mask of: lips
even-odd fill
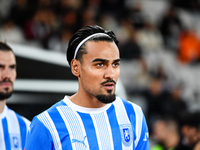
[[[13,84],[10,82],[1,82],[0,85],[4,87],[9,87]]]
[[[112,83],[107,83],[102,85],[108,90],[110,90],[114,89],[114,86],[115,84],[111,82]]]

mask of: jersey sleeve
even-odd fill
[[[149,144],[149,133],[148,128],[144,114],[143,113],[142,127],[141,131],[141,135],[139,141],[137,145],[136,150],[149,150],[150,149]]]
[[[25,148],[24,150],[35,150],[39,149],[46,150],[52,150],[54,149],[53,145],[53,141],[51,135],[49,131],[40,120],[36,117],[35,116],[32,122],[31,121],[30,129],[29,129],[26,141]]]

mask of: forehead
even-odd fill
[[[15,64],[16,62],[15,57],[12,51],[0,51],[0,64],[6,64],[4,63]]]
[[[86,42],[86,48],[87,54],[85,54],[82,56],[94,58],[111,59],[119,59],[119,50],[117,46],[114,42],[100,41],[90,41]]]

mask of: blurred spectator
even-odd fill
[[[182,115],[185,111],[188,111],[188,108],[185,101],[183,100],[181,96],[182,96],[182,92],[181,85],[175,85],[170,92],[168,100],[169,100],[170,109],[168,110],[167,114],[169,114],[173,116],[174,116],[174,119],[175,117],[178,121],[179,122]]]
[[[198,36],[197,35],[196,31],[188,30],[184,30],[180,36],[179,40],[178,57],[179,61],[184,64],[192,64],[196,63],[200,61],[200,41]]]
[[[11,12],[11,16],[13,20],[16,24],[17,25],[22,29],[24,26],[26,21],[30,19],[33,15],[35,12],[37,8],[36,7],[36,3],[35,1],[23,0],[16,0],[16,4],[12,7]]]
[[[172,1],[175,6],[177,7],[184,8],[185,9],[194,11],[195,10],[199,11],[200,5],[200,1],[198,0],[174,0]]]
[[[152,137],[155,141],[155,143],[151,148],[150,150],[172,150],[178,145],[180,138],[179,131],[179,127],[177,122],[173,117],[169,116],[165,116],[160,118],[154,122],[153,127]]]
[[[52,10],[48,9],[38,9],[37,11],[31,20],[27,21],[25,25],[24,30],[25,35],[28,40],[36,40],[40,41],[42,45],[46,42],[50,35],[55,32],[58,28],[59,26],[59,22],[56,17],[56,16]]]
[[[163,49],[163,43],[162,36],[160,32],[153,23],[154,22],[147,21],[144,23],[144,27],[136,31],[136,39],[138,43],[142,48],[144,52],[157,52]]]
[[[15,0],[0,0],[0,21],[4,21],[5,20],[10,16],[10,12],[13,5],[15,5]]]
[[[57,14],[61,15],[63,17],[66,13],[67,12],[71,10],[75,10],[73,11],[77,12],[80,10],[81,10],[83,3],[83,1],[77,0],[59,0],[58,6],[57,9]]]
[[[50,37],[48,41],[47,49],[48,49],[60,52],[64,54],[65,54],[68,46],[69,40],[70,39],[72,35],[71,31],[66,29],[62,29],[58,34],[54,34],[56,35]]]
[[[182,30],[183,27],[182,22],[179,17],[174,6],[171,6],[168,10],[166,14],[162,17],[160,25],[160,30],[163,37],[165,46],[168,48],[172,49],[173,51],[177,51],[178,43],[178,39]]]
[[[198,135],[200,131],[200,112],[188,113],[190,112],[183,114],[182,118],[181,127],[180,132],[181,130],[181,138],[178,145],[175,149],[176,150],[193,150],[195,146],[198,142],[199,135]]]
[[[97,24],[97,20],[98,8],[94,7],[89,7],[85,8],[82,12],[81,16],[82,20],[82,25],[85,26],[89,25],[93,25]]]
[[[60,0],[37,0],[37,8],[47,8],[55,10],[57,8],[58,2]]]
[[[6,20],[0,28],[0,37],[1,41],[13,42],[16,43],[21,43],[21,44],[25,42],[26,41],[22,30],[21,31],[21,27],[20,29],[11,18],[10,18]]]
[[[82,24],[81,21],[79,17],[80,17],[80,14],[78,13],[79,12],[73,9],[69,9],[69,10],[65,12],[65,13],[62,17],[62,27],[65,28],[69,29],[70,30],[74,33],[76,31],[77,31],[78,28],[81,28],[79,27],[83,25]]]
[[[162,109],[166,107],[166,100],[165,95],[163,91],[163,83],[161,79],[156,77],[154,78],[152,78],[150,82],[149,87],[144,93],[143,96],[145,97],[147,104],[147,121],[149,125],[150,134],[151,132],[152,126],[155,120],[161,116],[159,115],[163,115],[164,113],[164,109]]]
[[[133,5],[129,6],[128,7],[125,11],[125,15],[130,22],[131,22],[133,26],[136,30],[139,29],[143,28],[144,26],[145,21],[146,17],[143,11],[143,5],[140,3],[142,2],[136,1]]]
[[[129,36],[126,42],[125,40],[124,43],[120,45],[120,57],[123,59],[130,60],[134,60],[132,59],[138,60],[142,59],[142,50],[141,48],[138,44],[135,38],[135,31],[133,27],[131,26],[127,27],[127,28],[129,32]]]
[[[100,3],[100,11],[103,12],[108,12],[114,14],[119,13],[119,9],[120,10],[124,8],[124,4],[125,0],[101,0]]]

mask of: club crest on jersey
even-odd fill
[[[12,150],[19,150],[21,147],[21,143],[20,136],[16,134],[11,134],[10,137],[10,139]]]
[[[122,143],[127,147],[128,147],[132,144],[133,140],[133,134],[132,129],[130,124],[122,124],[124,125],[120,125],[120,134],[121,132]]]

